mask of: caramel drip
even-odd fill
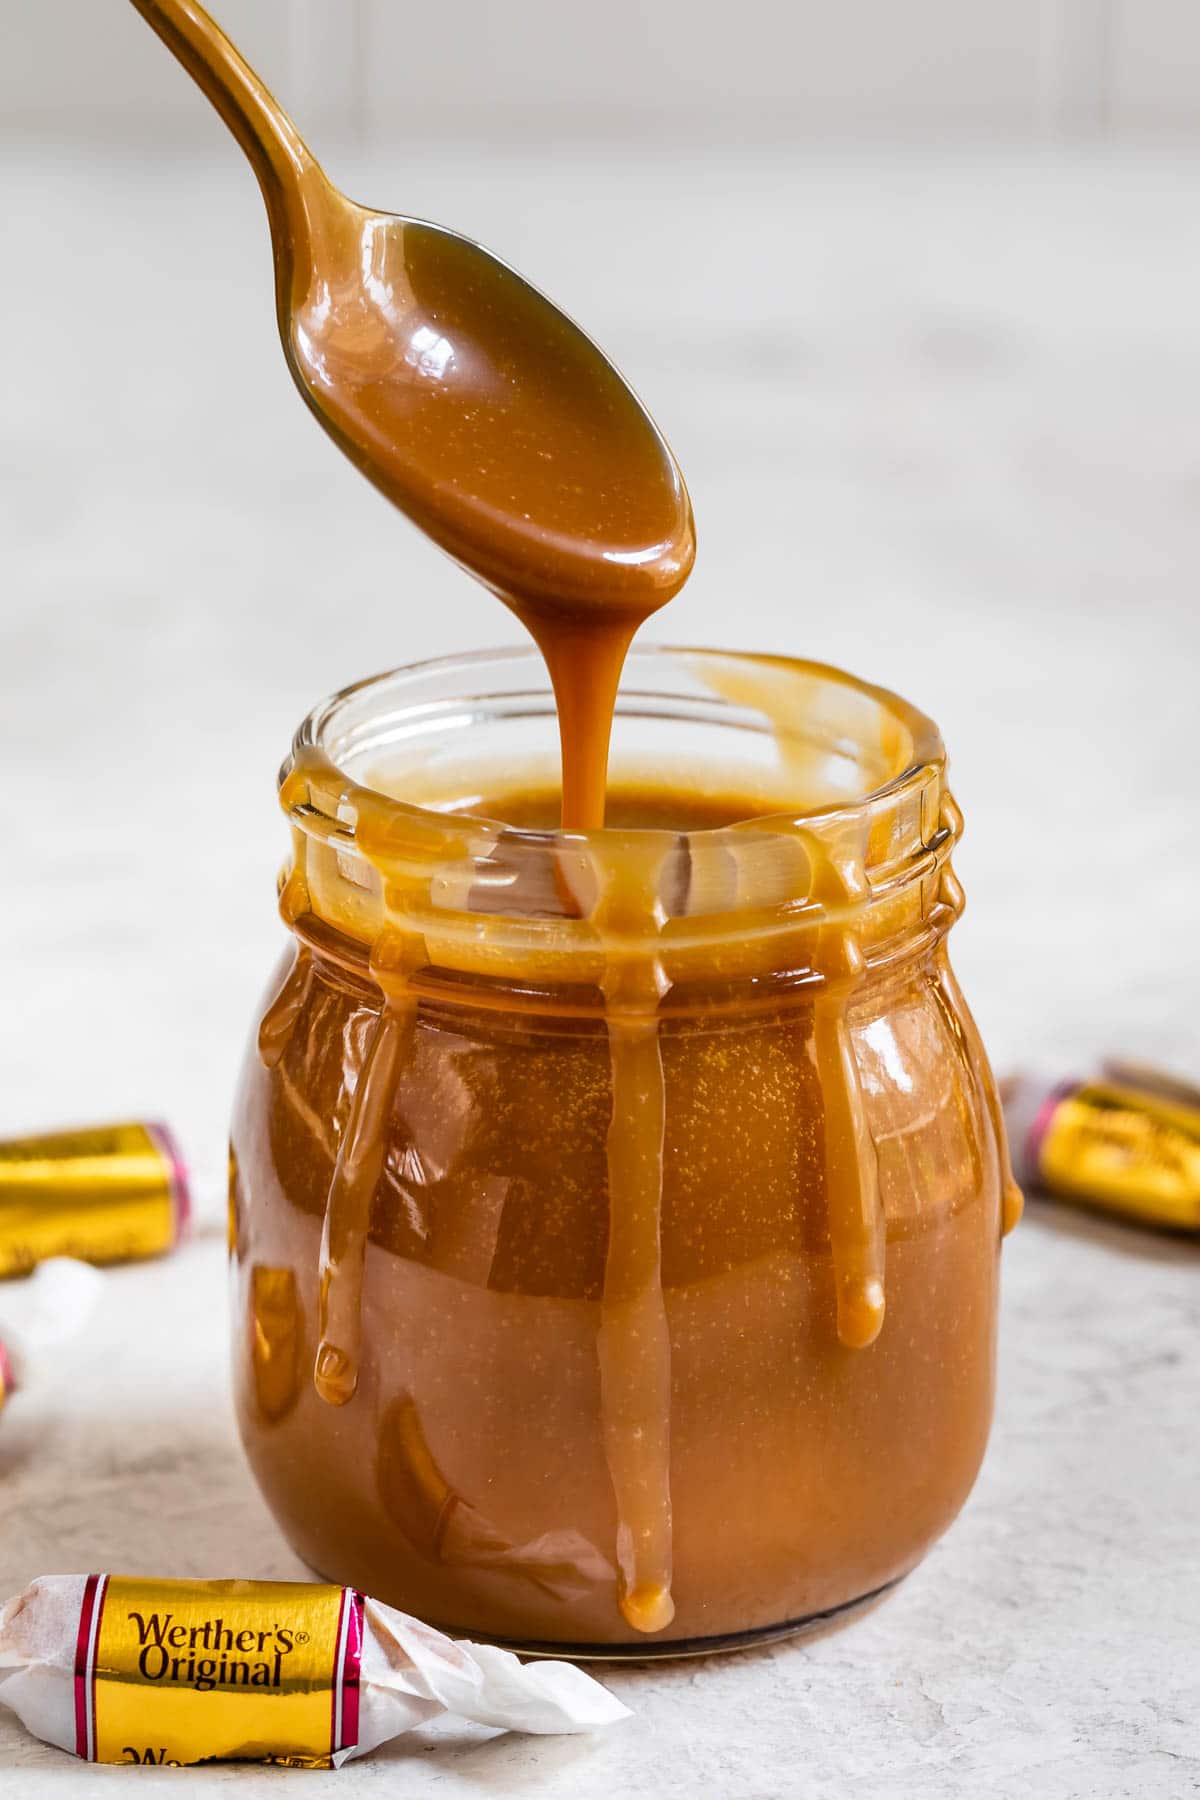
[[[358,1385],[363,1274],[372,1200],[383,1170],[396,1089],[411,1054],[419,1007],[410,976],[429,959],[424,937],[408,920],[413,904],[428,905],[429,863],[463,854],[454,832],[410,809],[406,811],[346,778],[323,752],[309,748],[298,752],[281,789],[286,805],[311,804],[316,795],[331,805],[338,818],[353,814],[355,846],[380,878],[387,923],[372,946],[368,967],[383,998],[356,1081],[326,1203],[319,1266],[319,1340],[314,1376],[317,1393],[332,1406],[352,1400]]]
[[[943,937],[937,949],[938,979],[949,999],[948,1017],[955,1021],[987,1115],[991,1123],[998,1163],[1001,1198],[1001,1236],[1007,1236],[1020,1221],[1024,1208],[1024,1197],[1013,1173],[1002,1104],[988,1058],[975,1022],[950,966],[947,939]],[[939,897],[957,921],[965,908],[965,895],[960,882],[947,863],[941,872]],[[961,835],[963,824],[962,814],[951,794],[947,791],[942,800],[941,821],[956,839]]]
[[[598,1342],[603,1441],[617,1508],[618,1604],[627,1624],[644,1634],[662,1631],[672,1621],[672,1508],[670,1487],[671,1347],[662,1283],[661,1226],[665,1093],[657,1010],[668,983],[657,957],[623,955],[614,949],[607,956],[604,986],[612,1081],[612,1110],[607,1139],[609,1235]],[[648,842],[603,859],[604,886],[594,918],[603,933],[618,935],[666,922],[661,895],[664,872],[675,849],[675,840],[655,833]]]
[[[309,839],[300,824],[293,820],[290,829],[292,852],[290,864],[286,867],[281,880],[278,903],[281,917],[290,928],[311,909],[311,899],[308,876],[309,862]],[[306,790],[301,794],[305,781],[305,772],[302,768],[296,771],[281,791],[280,798],[285,810],[302,798],[307,802],[309,797]]]
[[[725,655],[719,653],[690,658],[694,672],[704,684],[731,704],[763,714],[773,733],[780,776],[778,802],[759,811],[788,811],[802,805],[807,809],[836,804],[846,798],[844,788],[831,775],[828,743],[819,731],[810,735],[804,728],[829,705],[829,671],[816,665],[803,665],[782,657]],[[862,776],[869,785],[882,785],[912,761],[916,749],[913,730],[887,707],[879,708],[877,747],[863,746]]]
[[[838,1337],[849,1348],[866,1348],[878,1337],[884,1318],[885,1220],[879,1191],[877,1154],[867,1122],[848,1018],[849,1001],[865,973],[865,959],[853,926],[837,917],[862,907],[870,897],[859,844],[830,846],[806,832],[803,837],[811,865],[810,897],[835,916],[834,921],[818,928],[815,964],[824,984],[814,1003],[813,1054],[822,1100],[827,1211],[836,1286]]]
[[[312,970],[310,953],[301,946],[276,996],[270,1003],[259,1025],[257,1044],[260,1061],[268,1068],[275,1068],[284,1055],[308,995]]]
[[[330,1405],[344,1405],[354,1397],[358,1382],[361,1333],[361,1301],[364,1263],[372,1199],[383,1169],[394,1093],[410,1047],[416,1013],[415,1003],[386,1001],[374,1026],[358,1076],[333,1175],[324,1217],[319,1268],[319,1338],[314,1377],[317,1394]]]
[[[539,619],[536,613],[514,603],[514,608],[532,633],[547,665],[555,695],[561,755],[561,828],[568,832],[603,828],[606,817],[607,777],[612,724],[621,671],[633,635],[643,617],[630,620],[617,611],[588,620]]]

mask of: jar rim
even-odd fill
[[[697,646],[638,642],[630,653],[630,665],[653,660],[685,660],[691,664],[719,663],[742,669],[772,670],[825,684],[874,704],[906,731],[910,748],[902,767],[866,792],[833,804],[779,808],[751,815],[735,824],[687,829],[688,837],[709,840],[753,828],[766,834],[791,830],[797,823],[814,828],[824,819],[866,814],[891,799],[931,769],[944,770],[946,755],[940,731],[932,719],[893,691],[829,664],[772,653]],[[317,703],[301,721],[278,777],[281,793],[298,759],[313,751],[329,754],[328,731],[346,705],[396,682],[465,673],[494,664],[540,663],[540,654],[531,646],[517,644],[454,652],[401,665],[352,682]],[[460,833],[464,842],[496,829],[512,836],[516,829],[484,813],[447,812],[399,798],[354,777],[331,755],[330,761],[356,790],[403,814],[429,814],[447,833]],[[610,843],[645,836],[648,827],[607,825],[587,832],[521,826],[517,834],[524,841],[546,844],[568,838],[597,838]],[[627,690],[618,695],[618,711]]]
[[[899,696],[827,665],[756,653],[657,646],[632,650],[616,710],[632,731],[703,729],[741,732],[736,749],[792,792],[830,790],[818,805],[767,808],[745,820],[698,829],[620,826],[581,832],[515,827],[444,801],[443,808],[402,800],[370,780],[371,756],[383,754],[426,795],[449,769],[478,766],[480,731],[553,725],[553,696],[541,656],[532,646],[439,657],[350,685],[310,711],[280,772],[280,800],[292,823],[294,854],[281,886],[280,911],[301,938],[367,960],[376,984],[433,991],[429,968],[507,987],[599,982],[615,957],[648,959],[673,989],[708,978],[809,982],[828,961],[813,935],[834,924],[852,964],[888,963],[941,935],[962,902],[946,865],[962,821],[945,787],[945,753],[935,724]],[[618,858],[655,871],[634,916],[607,903]],[[779,723],[783,700],[801,709],[794,736],[802,758],[790,762]]]

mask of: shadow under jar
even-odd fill
[[[456,1631],[578,1655],[678,1654],[779,1635],[873,1597],[912,1568],[964,1504],[985,1449],[992,1407],[999,1240],[1018,1213],[991,1072],[946,958],[946,935],[963,902],[948,860],[960,828],[936,728],[898,698],[821,666],[721,653],[648,650],[631,655],[615,722],[609,829],[570,836],[552,829],[554,702],[534,652],[487,653],[404,669],[337,695],[303,723],[280,779],[294,842],[280,903],[293,937],[241,1077],[232,1136],[236,1389],[241,1431],[256,1478],[291,1544],[315,1570]]]

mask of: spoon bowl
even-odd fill
[[[437,225],[356,207],[339,195],[313,222],[317,253],[294,267],[291,300],[279,315],[284,347],[294,377],[316,416],[360,470],[449,554],[508,601],[573,611],[594,606],[646,614],[671,597],[688,573],[694,549],[688,497],[671,451],[618,371],[569,317],[505,263],[469,239]]]

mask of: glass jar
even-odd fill
[[[1018,1212],[990,1070],[947,961],[946,935],[963,902],[949,859],[960,827],[935,726],[894,696],[817,665],[712,652],[635,650],[618,701],[612,768],[693,796],[730,794],[731,821],[687,831],[641,825],[581,835],[511,827],[480,816],[495,788],[554,771],[554,701],[535,652],[485,653],[408,668],[346,690],[303,722],[280,780],[294,843],[280,906],[293,935],[240,1078],[231,1156],[237,1409],[250,1464],[289,1541],[313,1569],[457,1632],[583,1656],[682,1653],[781,1635],[873,1598],[910,1571],[963,1505],[983,1456],[992,1408],[999,1241]]]

